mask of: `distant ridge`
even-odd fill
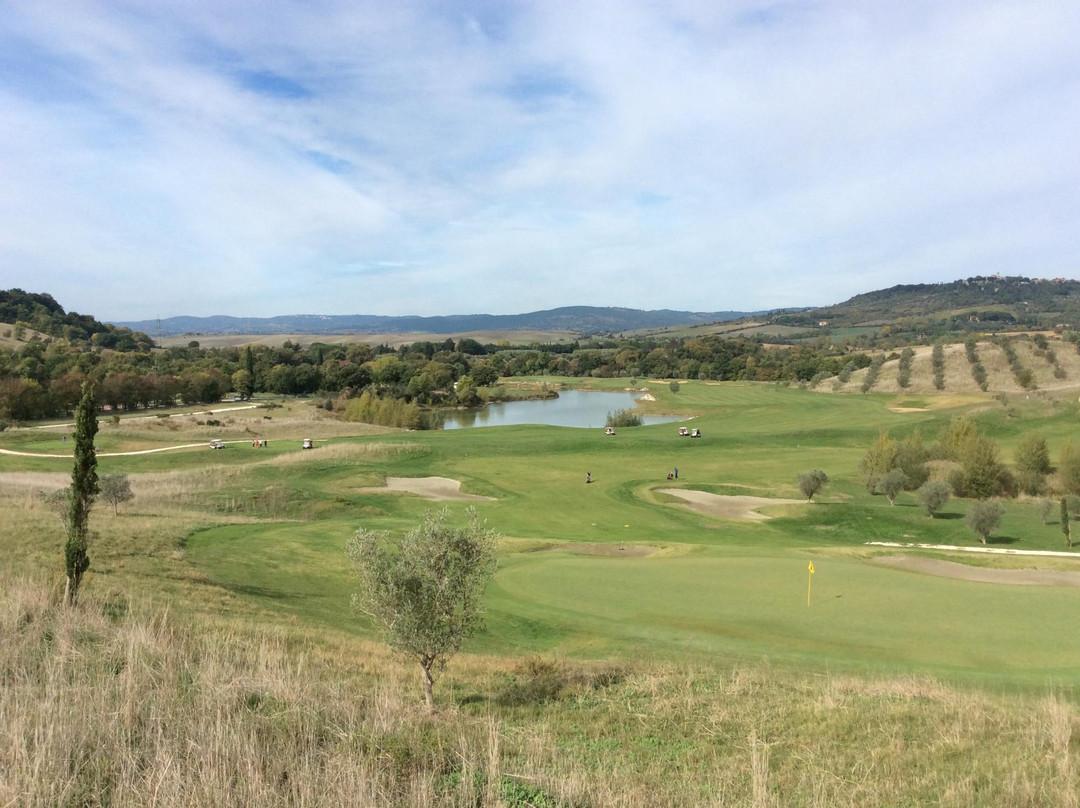
[[[327,334],[410,333],[457,334],[476,331],[567,331],[584,335],[725,321],[748,317],[753,313],[731,311],[711,312],[694,312],[666,310],[647,311],[625,308],[576,306],[512,315],[492,315],[484,314],[437,316],[319,315],[289,315],[266,318],[249,318],[226,316],[195,317],[179,316],[156,320],[117,322],[113,324],[157,336],[253,334],[258,335],[287,334]]]

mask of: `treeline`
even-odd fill
[[[12,349],[0,349],[0,418],[20,421],[63,416],[73,412],[83,380],[95,381],[98,406],[127,411],[182,403],[214,403],[230,393],[245,398],[257,393],[358,398],[366,391],[376,397],[399,400],[426,409],[444,406],[475,406],[482,403],[481,390],[494,384],[500,376],[549,375],[642,378],[678,378],[801,382],[836,374],[845,366],[864,367],[872,361],[864,353],[851,354],[825,340],[787,347],[768,346],[754,339],[707,336],[683,340],[598,340],[517,348],[467,339],[418,342],[396,348],[360,343],[345,345],[316,342],[306,346],[286,341],[281,347],[201,348],[196,341],[183,348],[115,350],[60,338],[39,338],[35,335]]]

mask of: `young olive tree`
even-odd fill
[[[903,490],[907,486],[908,480],[908,476],[902,469],[894,468],[889,471],[878,480],[877,487],[887,498],[891,505],[895,505],[895,501],[897,494]]]
[[[946,504],[951,494],[951,488],[947,483],[940,481],[928,481],[919,488],[916,493],[918,501],[926,510],[929,517],[933,518],[937,512]]]
[[[354,606],[378,626],[390,646],[416,661],[422,670],[425,700],[429,709],[434,710],[433,686],[435,678],[451,657],[459,651],[464,641],[483,625],[482,594],[495,572],[497,535],[479,522],[476,513],[470,509],[468,525],[460,529],[447,524],[447,510],[425,514],[421,524],[410,530],[396,546],[390,546],[384,535],[361,528],[347,544],[346,551],[353,563],[359,586],[353,598]]]
[[[815,469],[809,472],[798,474],[797,481],[801,493],[806,496],[808,501],[823,488],[828,481],[826,473],[819,469]]]
[[[127,474],[122,472],[116,472],[101,475],[99,481],[100,497],[114,506],[114,515],[118,514],[118,505],[133,499],[134,495]]]
[[[82,395],[75,411],[74,458],[66,524],[65,562],[66,582],[64,598],[65,605],[74,606],[77,600],[78,588],[90,562],[87,552],[88,538],[88,517],[95,498],[99,491],[96,452],[94,440],[98,430],[93,383],[87,382],[82,385]]]
[[[966,515],[965,520],[968,527],[978,534],[982,543],[987,545],[990,534],[997,528],[1004,513],[1004,507],[998,502],[978,500],[972,503]]]

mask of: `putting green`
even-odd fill
[[[502,613],[563,628],[574,650],[671,656],[683,652],[721,652],[742,656],[812,661],[819,664],[929,670],[975,677],[1000,674],[1033,683],[1080,675],[1080,656],[1074,636],[1075,589],[1059,587],[1014,587],[952,580],[876,567],[863,561],[836,558],[816,559],[809,608],[807,602],[808,557],[793,554],[759,557],[728,553],[695,554],[673,558],[611,559],[556,552],[513,557],[503,567],[491,602]]]

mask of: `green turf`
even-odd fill
[[[365,631],[347,605],[352,586],[343,546],[358,526],[401,532],[434,505],[414,497],[359,493],[386,476],[448,476],[462,481],[464,491],[494,498],[476,505],[484,520],[506,538],[500,571],[490,594],[489,629],[472,647],[494,653],[549,651],[582,656],[647,655],[665,658],[719,654],[830,668],[917,670],[999,684],[1080,683],[1080,657],[1066,641],[1080,600],[1080,588],[1014,587],[953,581],[875,566],[852,550],[871,540],[977,545],[961,517],[970,503],[954,500],[930,520],[907,492],[895,504],[867,495],[858,480],[858,462],[882,427],[898,437],[918,428],[929,442],[955,413],[969,414],[1000,443],[1004,460],[1027,430],[1046,435],[1054,458],[1066,441],[1080,442],[1076,411],[1053,402],[1027,401],[1011,412],[992,399],[958,408],[899,413],[889,408],[911,397],[823,395],[774,385],[683,382],[677,394],[654,382],[652,411],[686,415],[705,434],[701,440],[679,437],[676,424],[623,429],[612,439],[599,430],[523,426],[333,439],[331,443],[408,445],[410,451],[342,461],[311,454],[288,466],[252,465],[207,498],[206,507],[222,512],[233,502],[249,503],[246,513],[275,523],[214,527],[188,537],[183,558],[210,582],[258,606],[322,626]],[[727,494],[797,498],[796,474],[817,467],[833,479],[813,504],[772,508],[768,523],[728,522],[688,510],[654,489],[673,486]],[[103,470],[150,471],[239,466],[300,450],[290,442],[273,441],[266,451],[237,446],[216,453],[204,449],[102,460]],[[1044,526],[1035,501],[1009,501],[993,544],[1020,549],[1061,549],[1062,536],[1054,514]],[[641,544],[664,549],[648,558],[612,558],[548,548],[577,543],[612,546]],[[57,436],[0,436],[1,446],[30,452],[56,447]],[[5,469],[67,471],[70,461],[1,457]],[[816,562],[814,604],[806,609],[806,563]],[[288,493],[271,507],[262,493],[277,487]],[[597,387],[624,387],[627,380],[596,380]],[[467,504],[446,505],[460,519]],[[681,470],[678,483],[665,478],[676,465]]]

